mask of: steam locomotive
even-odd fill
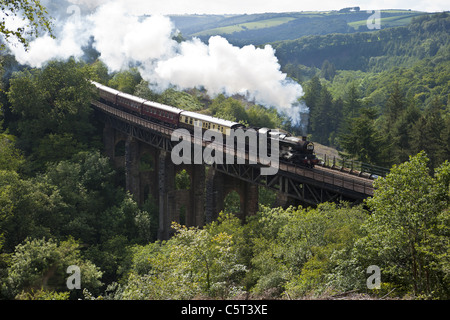
[[[211,130],[219,132],[225,137],[230,135],[231,130],[240,129],[247,129],[243,124],[193,112],[187,111],[155,102],[146,100],[108,87],[96,82],[90,81],[97,89],[100,100],[102,102],[138,116],[150,121],[174,128],[185,128],[193,133],[195,127],[200,127],[204,130]],[[314,144],[305,137],[301,139],[291,136],[287,133],[283,133],[272,129],[264,128],[259,128],[256,132],[263,132],[267,133],[270,139],[279,141],[280,160],[313,168],[319,161],[314,152]]]

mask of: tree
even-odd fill
[[[315,111],[316,105],[319,99],[322,88],[322,86],[318,77],[314,76],[305,87],[305,93],[303,97],[303,99],[306,104],[309,108],[311,114]],[[311,118],[308,127],[308,132],[311,132]]]
[[[20,72],[16,74],[14,78],[10,80],[10,87],[8,93],[8,98],[12,106],[12,112],[18,116],[17,125],[18,145],[29,156],[32,152],[39,161],[35,165],[39,167],[49,160],[55,160],[52,155],[50,159],[46,158],[44,150],[54,149],[69,142],[71,149],[67,149],[58,160],[65,159],[80,151],[78,147],[84,145],[92,145],[95,140],[91,138],[94,128],[89,120],[92,112],[90,102],[93,95],[92,85],[88,82],[86,70],[81,67],[71,58],[68,62],[51,61],[44,69]],[[41,153],[37,152],[41,148]]]
[[[348,126],[345,132],[349,132],[340,135],[339,142],[345,151],[362,162],[381,165],[385,161],[386,161],[383,153],[384,145],[382,136],[375,126],[376,112],[373,108],[362,108],[360,111],[360,116],[349,121]]]
[[[328,60],[325,60],[322,65],[321,72],[322,77],[323,77],[327,80],[331,81],[334,79],[336,72],[336,70],[334,64],[329,62]]]
[[[404,162],[408,160],[410,155],[414,153],[412,146],[412,138],[414,134],[414,128],[418,120],[421,116],[421,111],[416,107],[410,104],[407,108],[398,118],[391,129],[389,136],[391,138],[392,152],[393,162],[398,164]]]
[[[246,110],[248,119],[248,123],[252,126],[258,127],[277,128],[282,128],[284,119],[277,113],[276,109],[268,109],[260,105],[252,105]]]
[[[144,248],[140,247],[135,249],[134,263],[121,297],[128,299],[189,299],[199,295],[224,298],[232,297],[241,292],[240,281],[247,269],[238,260],[237,248],[233,236],[226,231],[231,226],[236,226],[235,222],[221,222],[227,224],[222,228],[216,225],[202,229],[195,227],[188,228],[175,223],[171,226],[177,232],[171,239],[163,243],[150,244]],[[145,254],[146,266],[135,261],[142,261]],[[233,220],[230,215],[222,221]]]
[[[16,138],[13,136],[4,134],[0,134],[0,170],[6,170],[17,171],[24,161],[23,156],[20,150],[15,147],[15,142]]]
[[[43,239],[28,239],[16,247],[11,259],[11,265],[8,271],[8,287],[10,295],[9,298],[15,297],[19,294],[27,292],[32,294],[38,290],[54,292],[68,291],[66,280],[68,276],[66,272],[67,268],[72,265],[76,265],[82,270],[80,282],[82,287],[87,289],[91,292],[97,292],[102,284],[99,280],[102,274],[94,264],[87,260],[82,259],[80,251],[80,244],[72,239],[58,243],[57,241],[51,239],[47,240]],[[82,296],[80,291],[72,293],[73,298]]]
[[[106,64],[100,60],[96,60],[93,64],[86,65],[87,72],[90,74],[89,79],[96,81],[105,85],[107,85],[109,80],[112,78],[109,74],[108,68]]]
[[[118,90],[126,93],[133,94],[137,85],[143,80],[139,72],[136,68],[132,68],[132,69],[119,72],[115,74],[111,80],[110,79],[107,85]]]
[[[320,205],[315,209],[308,209],[298,210],[292,220],[285,226],[280,234],[281,249],[287,266],[290,270],[290,277],[285,286],[287,295],[292,298],[301,297],[308,294],[315,295],[330,292],[351,290],[354,283],[346,281],[338,276],[341,265],[350,259],[350,253],[355,243],[365,233],[361,230],[361,226],[368,216],[362,206],[351,207],[347,204],[335,204],[325,203]]]
[[[450,114],[447,114],[444,118],[444,129],[442,130],[441,137],[443,145],[442,146],[440,150],[438,155],[440,159],[450,159]]]
[[[215,98],[209,108],[215,117],[221,118],[227,120],[239,122],[240,121],[248,122],[248,117],[244,105],[239,101],[233,98],[227,98],[222,94]]]
[[[11,42],[11,38],[16,40],[27,48],[31,37],[35,37],[42,33],[48,32],[51,33],[51,23],[47,15],[48,14],[45,8],[41,4],[39,0],[32,0],[28,1],[20,0],[15,0],[11,1],[1,1],[0,4],[1,12],[8,16],[8,17],[21,18],[22,22],[22,25],[16,28],[11,27],[7,22],[7,19],[3,18],[0,22],[0,32],[6,39],[6,41]],[[4,49],[4,44],[1,44],[1,48]]]
[[[115,172],[110,165],[109,160],[98,152],[81,152],[69,160],[65,160],[48,166],[46,173],[38,176],[36,180],[45,185],[52,186],[57,191],[60,209],[52,220],[53,226],[53,236],[60,237],[73,236],[85,243],[94,244],[105,241],[116,235],[126,235],[132,238],[135,234],[134,215],[139,212],[136,203],[122,190],[114,186]]]
[[[346,94],[344,102],[343,110],[343,114],[345,118],[353,118],[357,116],[362,105],[360,98],[360,93],[357,87],[355,82],[352,82]]]
[[[328,144],[329,136],[332,126],[331,122],[333,121],[331,117],[333,106],[333,99],[331,94],[328,89],[324,86],[322,86],[319,99],[316,103],[313,110],[310,111],[310,119],[311,133],[313,134],[314,140],[320,143],[324,144]]]
[[[398,82],[396,82],[394,86],[393,91],[390,95],[386,102],[386,112],[385,112],[387,120],[387,133],[391,133],[395,124],[400,116],[406,109],[406,103]]]
[[[442,135],[445,131],[445,122],[441,114],[441,105],[438,99],[435,99],[413,126],[411,134],[411,148],[413,153],[424,151],[428,154],[430,154],[430,165],[432,169],[436,168],[446,159],[444,150],[448,148],[442,139]],[[439,157],[444,154],[443,158]]]
[[[61,214],[59,204],[61,204],[59,195],[50,185],[32,180],[23,180],[15,171],[0,171],[0,234],[4,234],[4,241],[3,245],[6,252],[14,251],[14,247],[23,241],[28,237],[51,237],[50,230],[59,225]]]
[[[358,244],[361,254],[365,255],[364,261],[373,265],[378,265],[381,269],[383,282],[391,282],[405,292],[412,292],[415,296],[436,297],[448,299],[450,279],[449,274],[450,258],[448,250],[450,231],[449,217],[450,194],[450,163],[447,161],[435,170],[434,176],[430,175],[428,165],[429,161],[425,153],[421,152],[408,161],[398,166],[394,165],[389,174],[384,178],[380,178],[374,181],[375,195],[367,200],[367,204],[372,212],[365,227],[369,235]]]
[[[157,101],[164,104],[179,108],[183,110],[194,111],[198,111],[203,109],[202,105],[195,95],[192,95],[186,92],[177,91],[172,88],[166,90],[159,96]]]
[[[142,80],[135,88],[134,95],[135,95],[144,99],[152,101],[158,101],[159,99],[159,95],[151,90],[149,86],[149,82],[145,80]]]
[[[338,143],[339,143],[337,138],[339,133],[341,129],[341,123],[343,116],[343,104],[344,106],[343,99],[339,98],[335,100],[333,100],[332,107],[329,113],[330,117],[330,121],[329,130],[330,131],[329,138],[329,145],[334,146],[338,145]]]
[[[360,227],[367,217],[367,212],[360,206],[351,207],[345,204],[338,205],[326,203],[314,208],[290,207],[285,210],[281,208],[262,208],[244,227],[244,233],[249,239],[245,241],[251,247],[247,250],[252,253],[248,282],[253,284],[252,291],[256,293],[270,295],[274,297],[284,294],[291,298],[297,298],[306,295],[319,295],[334,286],[333,290],[345,290],[353,284],[336,277],[343,260],[347,260],[354,244],[363,234]],[[338,256],[342,259],[340,262]]]

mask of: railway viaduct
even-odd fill
[[[106,154],[112,159],[116,166],[124,168],[126,189],[131,193],[137,202],[142,204],[150,195],[156,201],[159,209],[159,219],[158,238],[162,240],[170,238],[172,231],[170,225],[173,220],[192,226],[201,226],[214,220],[224,207],[224,200],[229,192],[236,191],[240,198],[240,219],[258,212],[258,187],[265,187],[277,191],[277,205],[284,206],[295,204],[317,205],[321,202],[343,200],[358,202],[373,194],[372,180],[355,175],[351,172],[345,173],[322,167],[311,169],[281,162],[277,175],[261,175],[260,165],[236,164],[208,164],[176,165],[171,161],[171,151],[175,144],[171,139],[173,129],[147,121],[141,118],[94,100],[92,104],[98,119],[104,124],[103,139]],[[186,190],[177,190],[175,183],[176,174],[185,169],[190,178],[190,188]]]

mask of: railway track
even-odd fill
[[[284,174],[297,175],[314,180],[325,185],[330,185],[334,187],[346,189],[370,196],[373,196],[373,179],[369,179],[369,175],[357,175],[356,171],[346,173],[345,169],[340,171],[335,169],[316,165],[313,169],[302,166],[280,161],[279,168]],[[154,123],[131,114],[94,100],[91,104],[98,109],[122,120],[142,127],[157,132],[162,135],[169,136],[173,133],[174,129],[163,125]],[[248,161],[248,154],[242,155],[238,155],[239,151],[227,150],[225,146],[222,150],[225,154],[231,152],[235,155],[240,157],[244,156]],[[202,146],[206,146],[209,142],[201,141]],[[192,135],[192,143],[198,143]]]

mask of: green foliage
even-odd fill
[[[23,156],[21,152],[15,145],[16,137],[4,134],[0,134],[0,170],[17,171],[24,162]]]
[[[373,212],[365,226],[369,236],[361,240],[367,249],[366,253],[368,258],[376,259],[377,264],[382,268],[382,274],[386,282],[394,282],[403,286],[405,290],[412,292],[415,296],[424,295],[429,298],[433,296],[444,298],[449,296],[448,269],[449,265],[448,246],[449,229],[448,210],[450,203],[449,183],[450,179],[450,166],[448,160],[436,170],[434,177],[429,174],[428,159],[423,152],[400,165],[393,167],[389,175],[375,181],[376,192],[373,198],[367,199],[367,204]]]
[[[352,33],[358,31],[368,31],[366,24],[369,14],[364,10],[346,12],[340,11],[315,11],[268,13],[236,15],[176,15],[170,17],[186,38],[197,37],[206,42],[211,35],[221,35],[226,38],[232,43],[241,46],[251,44],[258,45],[281,40],[293,40],[310,35],[320,35],[336,33]],[[400,26],[408,24],[413,17],[422,15],[425,13],[408,10],[382,10],[382,27]]]
[[[215,117],[227,120],[234,121],[241,121],[248,122],[248,118],[245,109],[244,105],[239,101],[235,99],[231,98],[226,99],[224,95],[220,95],[216,98],[215,98],[209,109]]]
[[[111,80],[111,76],[109,73],[108,68],[105,63],[100,60],[96,60],[94,63],[85,66],[86,71],[89,75],[89,79],[93,80],[106,85],[108,84],[109,80]]]
[[[185,169],[184,169],[175,175],[175,186],[176,190],[189,190],[191,186],[191,179],[188,173]]]
[[[27,180],[21,179],[17,173],[12,171],[0,171],[0,202],[2,205],[0,208],[0,233],[5,235],[3,249],[7,252],[11,252],[15,246],[29,236],[39,237],[50,236],[49,229],[57,219],[57,212],[59,208],[55,203],[61,198],[49,185],[31,180]]]
[[[325,60],[322,65],[321,72],[321,76],[327,80],[332,81],[336,73],[336,70],[334,65],[327,60]]]
[[[16,247],[11,259],[11,265],[8,271],[7,293],[14,297],[19,294],[19,298],[28,298],[43,299],[51,297],[67,298],[67,293],[56,294],[56,292],[67,292],[66,279],[67,275],[66,270],[69,265],[77,265],[82,270],[81,277],[82,286],[93,292],[97,291],[101,285],[100,279],[101,273],[96,266],[89,261],[81,258],[80,253],[80,245],[72,239],[65,241],[59,243],[53,240],[37,239],[28,239]]]
[[[448,107],[450,90],[449,85],[449,37],[447,32],[450,16],[446,13],[429,16],[425,15],[413,20],[409,26],[385,29],[372,32],[305,37],[292,41],[284,41],[274,44],[280,62],[289,75],[303,80],[305,90],[304,101],[310,109],[308,132],[314,141],[337,148],[346,154],[358,160],[366,161],[383,166],[387,166],[407,161],[409,156],[425,150],[431,159],[431,169],[436,167],[450,156],[445,111]],[[369,120],[359,110],[364,107],[374,111],[377,117]],[[366,125],[370,128],[365,132],[358,132]],[[314,67],[323,65],[320,72]],[[357,139],[361,133],[367,138]],[[336,70],[333,78],[333,65]],[[344,102],[340,107],[339,99]],[[303,70],[303,74],[299,74],[299,70]],[[372,141],[368,140],[372,135]]]
[[[410,155],[425,150],[431,159],[420,153],[403,164],[394,166],[387,177],[375,180],[375,195],[366,202],[366,207],[344,204],[322,204],[315,208],[272,208],[277,194],[260,188],[260,211],[243,222],[232,213],[239,213],[240,199],[236,193],[230,194],[218,219],[201,228],[172,223],[174,234],[168,241],[155,241],[159,216],[157,202],[150,198],[141,206],[118,185],[116,173],[98,150],[100,138],[95,132],[89,102],[94,92],[86,79],[90,78],[151,100],[259,127],[291,128],[286,117],[271,109],[222,95],[212,99],[199,89],[181,93],[171,88],[160,94],[153,92],[135,69],[110,75],[105,65],[99,61],[87,66],[73,61],[51,62],[41,70],[24,70],[11,77],[6,101],[2,96],[5,131],[0,137],[0,298],[31,299],[86,299],[150,299],[237,298],[250,293],[263,298],[296,298],[325,296],[355,289],[372,294],[437,299],[449,299],[449,240],[450,165],[450,132],[448,40],[448,15],[441,14],[414,20],[408,27],[348,35],[334,34],[321,37],[309,37],[275,45],[284,69],[298,80],[306,81],[304,100],[310,109],[309,132],[315,141],[339,147],[347,155],[370,163],[389,164],[408,160]],[[65,267],[74,264],[82,268],[83,292],[67,292]],[[380,265],[382,284],[378,291],[367,290],[366,271],[369,265]],[[274,18],[268,13],[263,20],[248,21],[249,17],[229,17],[233,21],[256,27]],[[186,189],[191,183],[185,170],[176,177],[176,189]],[[140,173],[154,171],[152,157],[144,155],[140,164]],[[287,15],[279,26],[301,26],[300,22]],[[316,18],[310,26],[322,30],[323,25]],[[341,21],[335,27],[349,27]]]
[[[450,159],[450,154],[448,151],[448,147],[445,142],[445,137],[443,134],[445,131],[445,120],[442,115],[442,106],[439,100],[435,99],[431,105],[424,112],[411,129],[411,150],[418,152],[423,150],[428,154],[433,155],[430,160],[430,167],[433,169],[439,166],[444,161]]]
[[[340,137],[339,143],[350,155],[365,163],[376,164],[382,165],[385,160],[385,145],[383,137],[375,126],[376,112],[373,108],[364,108],[360,110],[360,116],[352,119],[348,123],[346,130],[347,133],[343,133]]]
[[[157,101],[161,103],[179,108],[184,110],[191,111],[198,111],[204,108],[195,95],[192,95],[186,92],[177,91],[171,88],[164,91],[161,95]]]
[[[241,204],[241,200],[239,194],[235,191],[230,191],[232,192],[228,193],[224,200],[224,212],[233,214],[240,215],[241,211],[240,208]]]
[[[24,25],[15,29],[10,29],[4,18],[0,22],[0,34],[2,34],[8,42],[13,42],[10,38],[18,40],[23,45],[27,48],[31,37],[32,38],[38,36],[42,33],[51,32],[51,23],[46,10],[39,0],[24,1],[22,0],[16,0],[12,1],[4,1],[0,2],[1,12],[5,13],[7,16],[19,18],[24,22]],[[1,45],[1,49],[5,48],[3,42]]]
[[[282,65],[290,63],[295,65],[300,64],[308,66],[321,66],[327,60],[340,70],[384,71],[396,66],[410,66],[418,60],[442,54],[439,48],[445,48],[449,43],[448,27],[450,18],[446,12],[430,16],[426,16],[422,19],[416,19],[408,26],[382,29],[373,32],[343,33],[338,33],[322,35],[309,35],[290,41],[280,41],[272,44]]]
[[[134,200],[114,185],[115,173],[112,169],[107,158],[103,157],[97,152],[85,152],[77,155],[70,161],[62,161],[56,164],[50,165],[47,172],[31,179],[23,179],[16,172],[0,171],[1,181],[0,203],[2,203],[0,222],[0,230],[6,234],[5,243],[5,249],[9,250],[29,236],[36,237],[62,237],[73,236],[85,243],[94,244],[106,241],[116,236],[123,235],[134,241],[148,241],[151,237],[146,230],[152,225],[151,218],[147,212],[140,210]]]
[[[24,291],[16,296],[15,299],[18,300],[68,300],[70,296],[70,292],[59,292],[48,290],[40,289],[36,291],[32,289],[28,292]]]
[[[195,227],[189,228],[173,223],[172,227],[176,230],[176,234],[167,242],[151,244],[145,247],[134,247],[133,265],[125,286],[119,296],[124,299],[187,299],[199,296],[208,296],[225,298],[232,297],[241,292],[239,281],[246,272],[245,266],[239,263],[237,249],[234,237],[237,233],[233,227],[237,227],[236,219],[231,216],[227,216],[218,224],[213,224],[209,228],[201,229]],[[225,230],[231,230],[234,234],[228,234]]]
[[[278,209],[263,209],[251,224],[251,229],[257,231],[252,241],[253,245],[252,272],[256,282],[253,290],[258,293],[270,292],[279,294],[283,293],[292,298],[299,297],[312,292],[319,294],[329,289],[331,285],[329,279],[337,265],[332,259],[334,253],[338,251],[345,252],[351,248],[355,240],[359,238],[361,234],[360,226],[366,217],[366,213],[360,208],[352,208],[344,205],[340,207],[330,204],[324,204],[315,209],[290,208],[285,211]]]
[[[149,82],[144,80],[143,80],[138,84],[137,84],[134,91],[134,95],[150,101],[158,101],[159,97],[159,95],[153,92],[149,87]]]
[[[133,69],[122,71],[117,73],[109,80],[107,85],[118,90],[126,93],[133,94],[137,85],[143,80],[139,72],[136,68],[131,68]]]
[[[94,130],[92,123],[89,121],[91,113],[90,102],[93,92],[91,86],[87,79],[85,70],[81,68],[72,59],[66,62],[51,61],[44,69],[19,72],[10,81],[8,96],[13,114],[19,117],[15,125],[19,139],[18,146],[35,160],[31,170],[42,169],[47,161],[63,160],[80,151],[87,145],[92,145],[92,134]],[[59,158],[54,149],[62,151]],[[64,145],[63,150],[59,149]]]
[[[336,137],[342,125],[342,116],[344,107],[343,102],[340,98],[334,99],[330,92],[325,84],[322,84],[318,77],[313,77],[306,87],[305,94],[303,98],[310,111],[308,131],[312,133],[312,139],[320,143],[328,145],[337,145]]]

